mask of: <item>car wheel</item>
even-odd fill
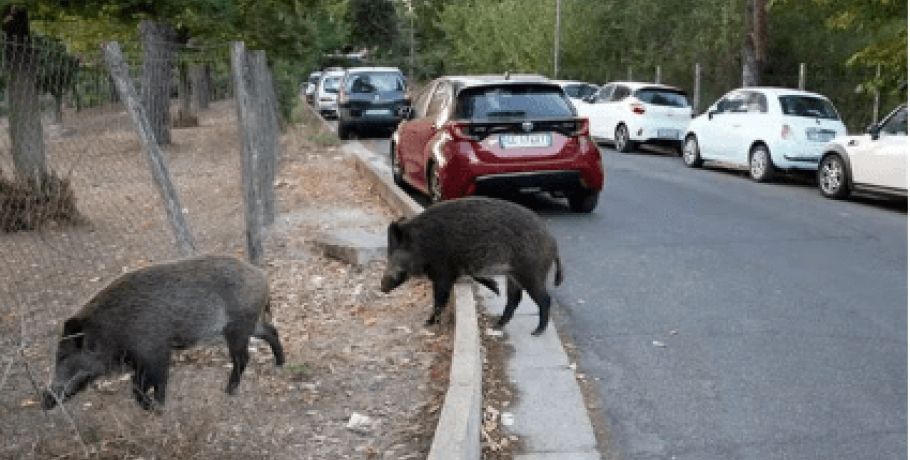
[[[404,176],[403,167],[399,157],[396,151],[397,144],[391,142],[390,156],[392,173],[394,183],[400,187],[404,187],[405,183],[404,180]]]
[[[428,173],[428,187],[429,197],[432,205],[433,204],[443,201],[442,184],[438,169],[435,164],[431,164]]]
[[[694,135],[690,135],[684,141],[682,153],[683,160],[685,165],[691,168],[697,168],[702,166],[703,161],[700,155],[700,152],[697,140]]]
[[[593,192],[587,191],[585,192],[579,192],[569,196],[569,203],[571,211],[578,213],[591,213],[597,206],[599,199],[599,192]]]
[[[750,177],[757,182],[767,182],[772,178],[774,169],[768,149],[763,145],[757,145],[750,153],[749,170]]]
[[[630,140],[628,129],[624,124],[619,124],[616,129],[614,137],[616,150],[622,153],[631,153],[635,148],[635,143]]]
[[[840,156],[832,154],[824,158],[821,163],[817,172],[817,180],[819,189],[822,195],[827,198],[836,199],[842,199],[847,198],[850,192],[848,185],[847,169],[844,161]]]

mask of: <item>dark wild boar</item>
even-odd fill
[[[427,324],[436,323],[448,300],[453,286],[459,276],[469,276],[499,294],[495,284],[488,276],[502,274],[507,276],[507,304],[495,327],[500,328],[509,322],[521,299],[524,288],[539,307],[539,323],[533,334],[540,335],[547,328],[551,299],[546,286],[550,271],[555,267],[555,285],[562,283],[562,268],[555,239],[547,230],[544,222],[534,212],[514,203],[490,198],[470,197],[435,204],[413,218],[392,223],[388,228],[388,264],[381,282],[381,290],[386,293],[405,282],[409,277],[425,275],[432,281],[434,294],[434,310]]]
[[[269,312],[269,287],[267,275],[257,267],[232,257],[208,255],[149,266],[124,274],[99,291],[71,318],[65,322],[62,337],[58,344],[53,382],[43,398],[42,405],[46,410],[79,392],[94,379],[116,371],[126,364],[133,368],[133,394],[144,409],[164,404],[171,350],[189,348],[210,337],[224,335],[233,365],[226,390],[231,395],[235,390],[249,359],[248,344],[251,335],[267,341],[279,366],[284,362],[283,350],[276,329],[264,320],[263,315]],[[149,390],[154,390],[154,402],[150,397]]]

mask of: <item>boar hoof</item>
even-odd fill
[[[545,332],[546,328],[544,327],[538,327],[530,334],[533,336],[539,336]]]
[[[229,382],[226,388],[225,387],[225,392],[230,395],[234,395],[234,394],[236,390],[239,385],[239,382]]]
[[[431,326],[437,324],[438,324],[439,321],[438,318],[434,315],[430,317],[425,323],[426,326]]]

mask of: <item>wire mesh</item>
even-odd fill
[[[91,295],[123,272],[179,256],[173,233],[134,124],[113,83],[101,52],[73,56],[64,49],[35,40],[30,43],[4,42],[0,79],[6,97],[0,101],[0,332],[0,413],[0,437],[12,440],[41,423],[23,423],[41,414],[35,407],[36,388],[46,383],[60,326]],[[180,46],[168,41],[160,53],[125,53],[131,75],[146,108],[166,123],[155,134],[161,147],[195,243],[196,253],[225,253],[243,257],[245,228],[241,176],[241,144],[230,70],[230,52],[227,44],[212,47]],[[17,445],[13,441],[0,448],[0,457],[5,457]],[[259,106],[274,112],[274,97]],[[156,78],[141,78],[154,71]],[[274,133],[253,133],[260,138]]]

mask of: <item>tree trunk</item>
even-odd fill
[[[145,20],[139,24],[139,30],[143,46],[143,50],[142,101],[146,109],[149,122],[158,145],[166,145],[171,143],[170,122],[170,99],[172,79],[171,73],[173,56],[173,45],[176,35],[172,28],[167,24]]]
[[[211,87],[210,82],[210,70],[208,66],[203,64],[194,67],[191,72],[192,85],[193,93],[197,108],[199,111],[209,109]]]
[[[768,36],[768,23],[767,6],[768,0],[746,0],[746,8],[744,21],[745,39],[743,50],[743,86],[757,86],[761,84],[761,76],[764,70],[766,60]]]
[[[193,127],[198,126],[198,119],[191,103],[191,85],[190,81],[189,68],[187,64],[183,63],[178,66],[179,72],[179,86],[178,90],[179,96],[179,104],[175,126],[180,127]]]
[[[43,180],[47,174],[46,158],[37,85],[37,64],[29,35],[28,16],[22,7],[10,6],[4,9],[2,28],[6,41],[4,61],[8,77],[9,129],[11,140],[11,147],[17,174]]]

